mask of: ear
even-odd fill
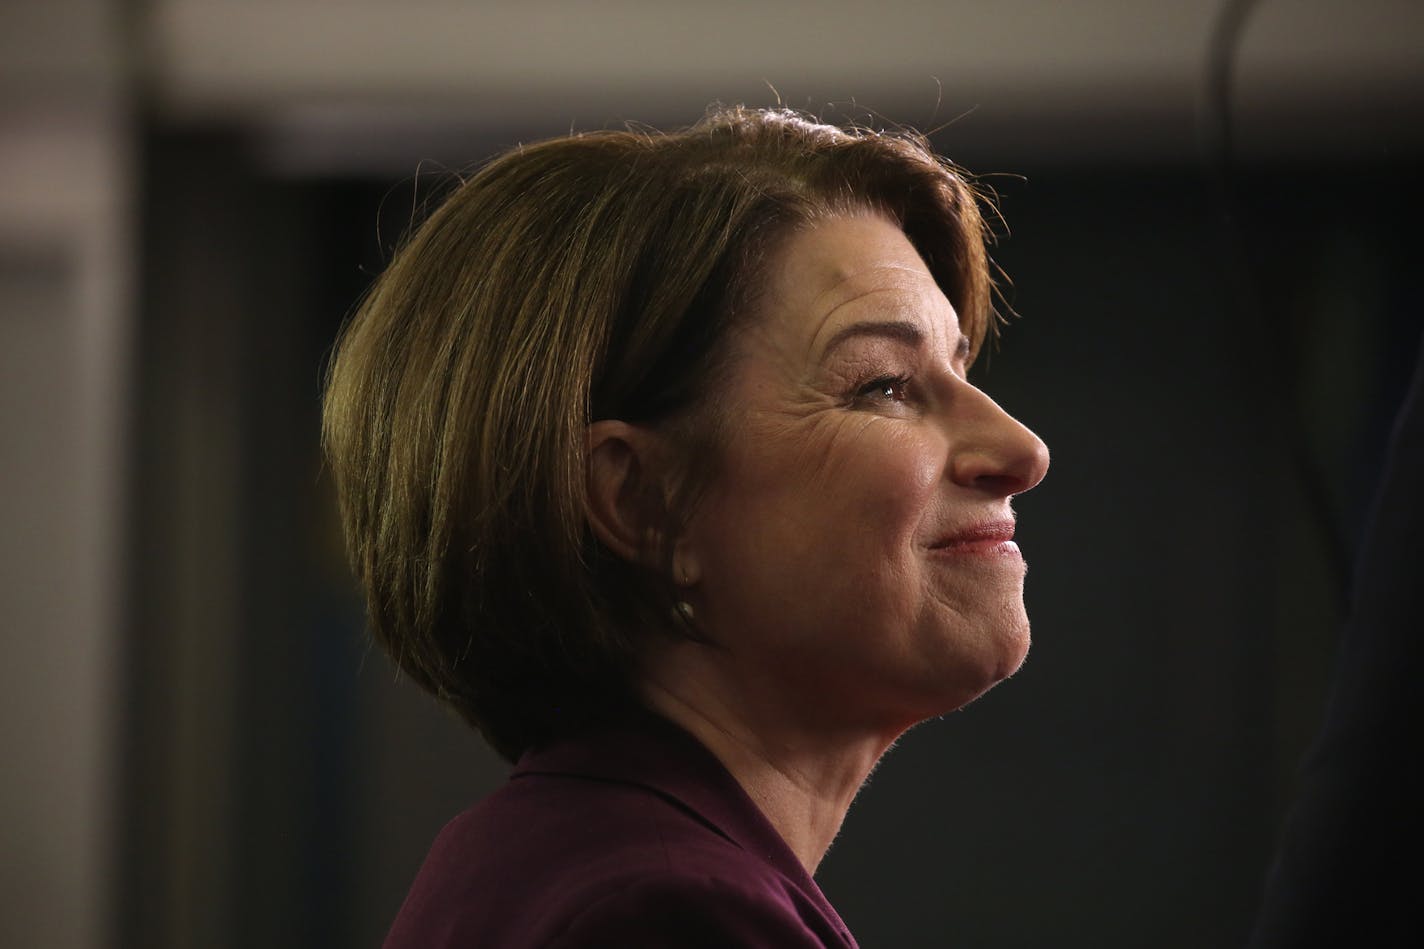
[[[630,562],[650,564],[656,556],[660,528],[664,520],[663,497],[659,476],[657,435],[650,430],[618,420],[601,420],[591,424],[587,431],[587,458],[586,511],[591,528],[600,542],[618,556]]]

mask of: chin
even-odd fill
[[[1031,645],[1030,627],[1026,616],[1020,613],[1016,621],[1009,624],[1000,631],[998,639],[1000,644],[998,664],[995,670],[994,684],[1010,678],[1020,670],[1026,661]]]
[[[1018,672],[1025,662],[1030,650],[1031,642],[1029,625],[1025,619],[1021,626],[1015,629],[1009,637],[1006,644],[1005,661],[1000,670],[999,681],[1006,679]]]
[[[1000,625],[983,638],[983,650],[963,658],[960,681],[962,687],[954,698],[955,706],[945,711],[951,711],[969,704],[1018,672],[1026,660],[1030,647],[1029,627],[1025,618],[1019,622]]]

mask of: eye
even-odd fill
[[[905,376],[895,376],[893,377],[880,377],[862,386],[857,390],[856,397],[858,401],[869,402],[884,402],[901,403],[909,400],[908,388],[910,380]]]

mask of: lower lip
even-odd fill
[[[934,554],[948,556],[1012,557],[1021,558],[1021,553],[1017,544],[1011,540],[986,539],[956,543],[945,546],[933,548]]]

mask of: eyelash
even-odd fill
[[[891,397],[888,401],[902,403],[910,401],[910,395],[906,392],[911,380],[908,375],[879,377],[857,388],[855,394],[855,400],[859,402],[870,401],[886,401],[883,390],[890,389],[897,390],[898,398]]]

